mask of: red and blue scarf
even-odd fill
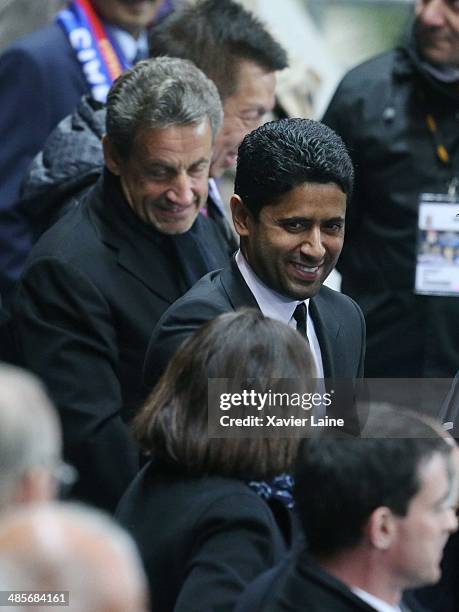
[[[125,70],[132,66],[126,60],[122,51],[113,37],[109,35],[103,23],[96,13],[89,0],[74,0],[68,8],[59,12],[56,18],[57,22],[63,29],[66,34],[79,62],[90,89],[93,98],[101,102],[105,102],[109,90],[114,80]]]

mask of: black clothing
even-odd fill
[[[375,612],[375,609],[359,598],[343,583],[330,575],[303,554],[298,560],[293,558],[272,572],[268,580],[261,583],[263,591],[254,595],[253,587],[244,594],[236,612],[248,612],[246,601],[251,601],[250,612]]]
[[[83,94],[89,91],[86,79],[67,36],[57,23],[52,23],[15,41],[0,57],[0,253],[0,293],[5,302],[21,273],[25,259],[31,247],[28,225],[18,205],[20,184],[33,158],[42,147],[47,137],[62,118],[72,112]]]
[[[345,584],[328,573],[310,558],[306,553],[302,552],[298,556],[294,555],[285,559],[280,565],[262,574],[245,590],[238,603],[235,612],[375,612],[374,608],[355,595]],[[408,594],[400,605],[402,612],[428,612],[412,599]]]
[[[288,544],[278,526],[269,505],[244,483],[235,479],[214,477],[192,478],[183,476],[150,463],[142,470],[123,497],[117,511],[117,517],[137,542],[150,585],[153,609],[163,612],[231,612],[243,588],[260,573],[279,562]],[[276,512],[284,515],[284,523],[290,521],[290,512],[278,502]]]
[[[30,248],[47,228],[68,210],[77,205],[87,191],[94,185],[101,175],[104,167],[104,161],[101,140],[105,132],[106,107],[102,104],[85,95],[73,114],[66,117],[61,121],[48,138],[42,151],[35,158],[23,183],[20,210],[24,218],[24,224],[28,229],[23,233],[29,235]],[[237,242],[224,216],[209,197],[207,203],[209,216],[218,226],[223,238],[231,252],[238,250]],[[24,251],[23,260],[28,256]]]
[[[174,250],[173,239],[141,221],[126,203],[117,178],[107,171],[83,201],[45,233],[32,251],[13,303],[13,325],[22,363],[44,380],[60,412],[64,430],[64,451],[67,458],[81,472],[75,495],[112,511],[138,469],[138,454],[125,425],[140,406],[150,389],[143,387],[141,371],[146,347],[152,328],[166,309],[189,288],[183,263],[194,255],[188,251],[181,260]],[[190,232],[205,236],[203,244],[211,267],[220,267],[230,258],[216,225],[199,214]]]
[[[81,200],[81,196],[93,186],[102,174],[104,163],[101,141],[105,131],[106,106],[88,96],[84,96],[73,114],[67,116],[60,122],[47,139],[41,152],[35,157],[22,185],[20,208],[28,224],[32,244],[61,216]]]
[[[356,169],[355,192],[347,215],[345,245],[337,267],[343,276],[342,291],[355,299],[363,311],[367,326],[366,377],[453,377],[458,368],[459,358],[459,299],[452,297],[430,297],[414,295],[418,201],[421,192],[446,193],[452,178],[459,175],[459,84],[443,85],[421,67],[412,43],[370,60],[350,71],[341,82],[322,121],[341,135],[349,149]],[[431,134],[426,125],[426,115],[429,111],[435,117],[441,137],[451,157],[451,165],[442,164],[437,157]]]
[[[233,257],[225,268],[211,273],[202,278],[195,286],[165,312],[154,331],[149,343],[144,368],[145,380],[150,387],[156,382],[169,361],[183,341],[204,323],[215,318],[222,313],[229,312],[245,307],[258,308],[258,304],[242,276]],[[325,377],[330,378],[354,379],[362,376],[365,351],[365,326],[361,311],[351,299],[326,287],[322,287],[316,296],[310,300],[310,308],[321,350]]]

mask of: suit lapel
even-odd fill
[[[324,378],[334,378],[336,375],[336,359],[337,355],[336,346],[337,337],[339,332],[340,326],[334,317],[326,301],[320,293],[310,300],[310,307],[311,315],[321,350],[324,373]]]
[[[260,310],[258,303],[249,288],[240,272],[235,260],[235,256],[233,256],[231,260],[230,265],[225,267],[222,271],[221,276],[221,283],[234,310],[242,308],[255,308]]]
[[[338,349],[337,342],[340,326],[326,299],[319,293],[310,300],[310,310],[321,351],[325,378],[335,378],[337,369],[337,361],[340,357]],[[233,255],[230,265],[224,268],[221,275],[221,283],[234,310],[250,307],[260,310],[260,307],[241,274]]]
[[[117,252],[117,258],[118,264],[152,291],[166,301],[172,303],[181,296],[183,292],[177,272],[173,270],[173,263],[165,250],[161,247],[162,241],[147,237],[143,228],[136,228],[136,219],[134,218],[128,220],[120,216],[119,209],[108,197],[104,198],[103,181],[102,178],[97,184],[87,201],[89,214],[98,234],[103,242]]]
[[[151,291],[170,303],[172,303],[181,296],[183,292],[181,289],[177,272],[172,273],[170,267],[170,260],[162,250],[159,245],[153,244],[146,244],[147,241],[139,240],[137,244],[123,243],[120,247],[118,253],[118,264],[130,273],[151,290]]]
[[[308,562],[304,564],[300,562],[294,567],[286,581],[283,592],[287,595],[286,599],[295,603],[295,609],[308,610],[312,601],[322,605],[324,611],[329,610],[372,612],[377,612],[374,608],[354,594],[346,584],[334,577],[313,562]]]

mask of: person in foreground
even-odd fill
[[[335,439],[331,436],[304,440],[300,447],[295,474],[295,493],[296,507],[307,544],[291,561],[276,569],[268,579],[264,575],[251,585],[241,600],[236,612],[343,612],[360,611],[396,612],[422,609],[414,600],[407,604],[401,599],[405,590],[437,582],[440,577],[440,563],[444,547],[449,537],[457,528],[455,509],[458,497],[458,451],[453,439],[443,432],[439,424],[409,412],[383,405],[372,409],[372,425],[362,439]]]
[[[349,298],[322,285],[335,266],[343,244],[346,203],[352,191],[353,179],[352,163],[341,139],[329,128],[318,122],[305,119],[286,119],[267,123],[248,134],[239,148],[234,194],[231,201],[233,222],[242,246],[235,257],[224,269],[209,273],[165,312],[154,330],[149,344],[144,371],[146,383],[151,387],[182,342],[202,324],[224,312],[230,312],[244,306],[258,308],[265,315],[296,327],[307,337],[312,351],[318,378],[354,378],[362,376],[365,350],[365,324],[360,308]]]
[[[139,442],[151,455],[151,462],[141,471],[123,497],[117,511],[117,518],[132,534],[138,544],[148,577],[154,604],[160,612],[231,612],[246,583],[279,561],[292,540],[290,478],[284,474],[292,471],[299,441],[297,436],[285,437],[280,428],[273,428],[269,437],[240,437],[233,429],[227,437],[209,439],[208,434],[208,380],[218,378],[230,378],[235,380],[280,378],[298,380],[298,391],[305,391],[314,371],[312,358],[304,339],[293,329],[279,322],[266,318],[256,309],[224,314],[203,326],[172,360],[163,376],[134,422],[134,431]]]
[[[42,597],[41,602],[35,605],[17,603],[2,609],[6,612],[40,612],[63,609],[67,612],[146,612],[148,608],[147,584],[139,555],[132,539],[114,521],[104,514],[91,508],[67,503],[50,503],[31,506],[9,513],[0,519],[0,590],[26,591],[28,595]],[[61,605],[48,605],[43,596],[56,596]],[[60,593],[67,593],[67,604],[63,604]]]
[[[42,384],[34,375],[19,368],[0,363],[0,513],[10,508],[50,500],[57,496],[59,480],[70,485],[72,470],[61,461],[62,443],[62,435],[57,413]]]

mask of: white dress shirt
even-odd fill
[[[223,215],[225,215],[225,206],[216,182],[214,178],[209,178],[208,184],[209,186],[209,195],[212,199],[214,203],[221,213]]]
[[[147,59],[149,55],[148,39],[146,30],[143,29],[136,40],[130,33],[111,24],[104,24],[107,31],[117,42],[126,60],[131,64],[133,64],[135,59]]]
[[[401,608],[398,606],[393,606],[373,595],[357,587],[352,587],[351,589],[355,595],[364,601],[371,606],[378,612],[401,612]]]

